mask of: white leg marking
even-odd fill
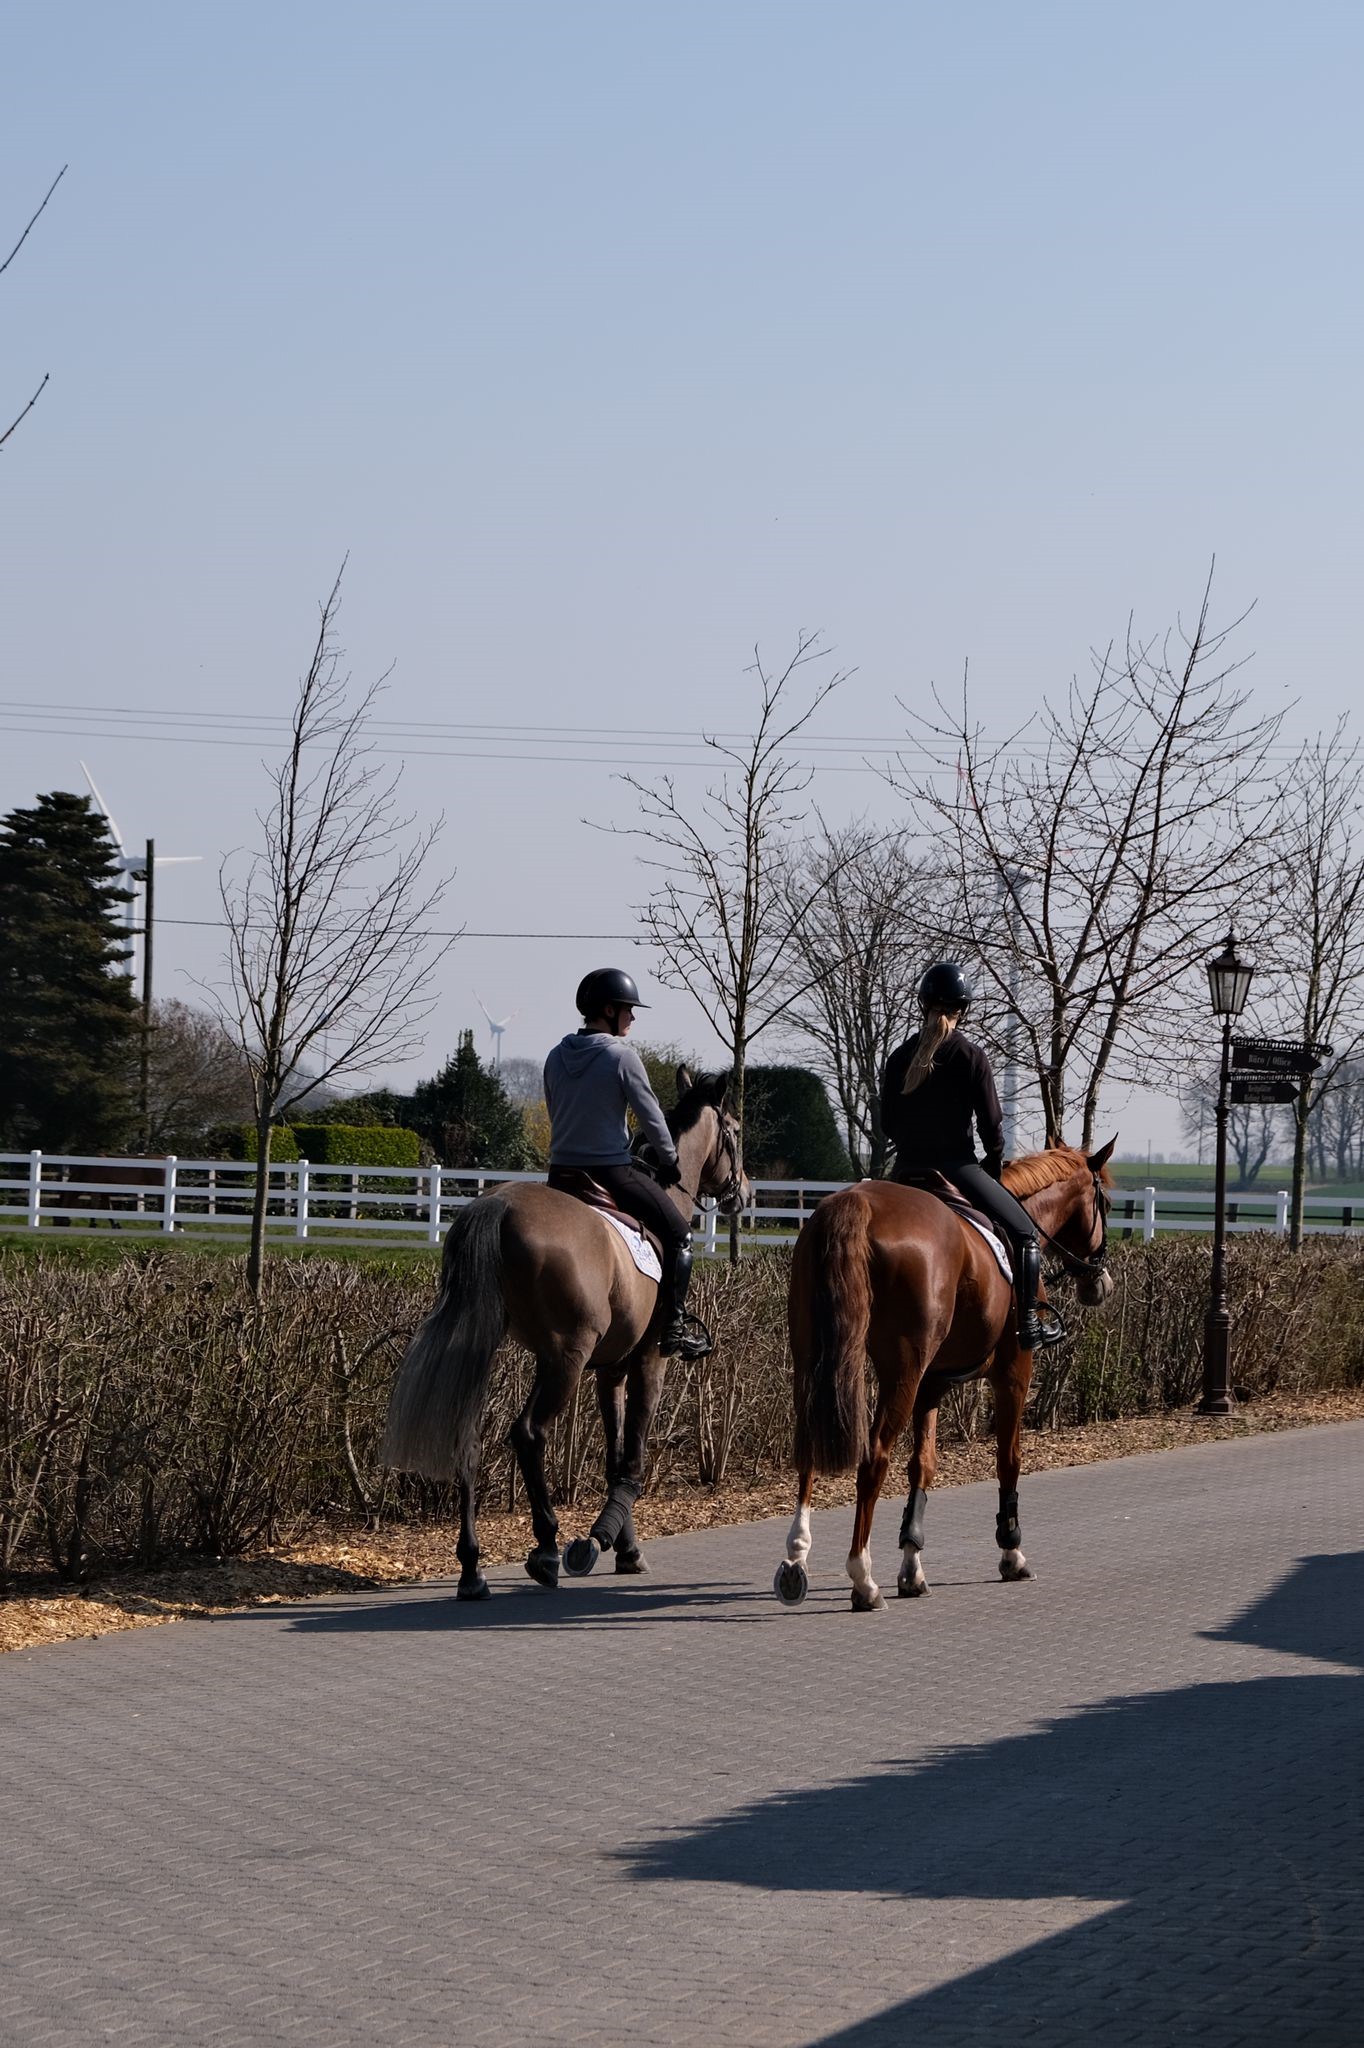
[[[798,1507],[789,1531],[786,1546],[787,1561],[804,1564],[811,1548],[810,1518],[811,1511],[808,1505]]]
[[[849,1555],[846,1568],[856,1590],[870,1599],[876,1599],[879,1589],[872,1575],[870,1550],[865,1549]]]
[[[922,1567],[920,1550],[915,1546],[907,1543],[902,1547],[902,1561],[899,1574],[899,1584],[917,1587],[926,1585],[926,1577]]]
[[[1016,1580],[1029,1578],[1033,1575],[1021,1547],[1002,1552],[1000,1564],[1001,1577],[1007,1580]]]

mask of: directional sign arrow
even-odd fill
[[[1292,1104],[1299,1098],[1299,1085],[1290,1079],[1276,1078],[1273,1074],[1249,1073],[1234,1078],[1230,1085],[1230,1099],[1233,1104]]]

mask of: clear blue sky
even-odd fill
[[[357,678],[394,663],[393,718],[652,728],[742,724],[741,672],[755,639],[780,656],[799,626],[821,627],[858,675],[820,720],[825,732],[885,734],[969,657],[985,721],[1001,727],[1135,614],[1150,629],[1192,606],[1214,550],[1224,613],[1258,603],[1241,641],[1262,704],[1301,699],[1294,729],[1314,727],[1357,696],[1361,432],[1360,104],[1364,10],[1341,4],[808,4],[808,0],[518,4],[43,5],[1,7],[0,239],[6,246],[61,163],[72,168],[0,290],[0,407],[7,419],[49,369],[43,400],[0,457],[0,695],[6,700],[279,713],[305,658],[315,603],[350,550],[344,636]],[[479,929],[630,931],[640,872],[579,820],[630,815],[607,768],[411,756],[406,791],[420,813],[447,812],[451,920]],[[76,781],[86,753],[128,837],[212,858],[163,879],[166,916],[212,917],[217,856],[252,836],[258,752],[99,737],[5,732],[0,807]],[[516,1017],[506,1050],[539,1055],[568,1022],[576,972],[604,952],[649,973],[631,947],[465,942],[442,968],[427,1069],[476,1014],[472,990]],[[215,934],[166,925],[158,955],[166,994],[215,965]],[[874,776],[825,774],[816,793],[832,816],[893,807]],[[682,997],[661,998],[654,1031],[714,1051]]]

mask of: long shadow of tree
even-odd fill
[[[623,1852],[637,1877],[997,1902],[1005,1923],[1012,1900],[1089,1898],[1122,1906],[823,2039],[823,2048],[887,2048],[911,2041],[1076,2043],[1269,2042],[1340,2048],[1364,2039],[1364,1688],[1355,1676],[1323,1673],[1200,1685],[1108,1702],[1015,1737],[885,1769],[851,1782],[765,1801],[683,1834]],[[1218,1637],[1364,1668],[1364,1553],[1308,1558]],[[856,1969],[859,1915],[850,1910],[846,1951],[829,1957],[831,1971]]]

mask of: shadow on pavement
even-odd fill
[[[553,1593],[530,1582],[496,1585],[491,1600],[459,1603],[452,1593],[433,1597],[415,1587],[404,1597],[377,1596],[360,1604],[309,1606],[291,1619],[291,1630],[301,1633],[408,1633],[566,1628],[616,1629],[665,1617],[675,1621],[750,1625],[762,1621],[775,1602],[744,1581],[681,1588],[641,1585],[637,1579],[621,1580],[608,1573],[600,1579],[567,1580]],[[257,1608],[233,1618],[252,1619],[270,1611]]]
[[[1323,1672],[1201,1685],[1108,1702],[994,1743],[952,1750],[845,1783],[779,1797],[622,1853],[636,1878],[992,1902],[1007,1935],[1011,1900],[1094,1899],[1097,1912],[1082,1924],[820,2040],[820,2048],[892,2048],[908,2041],[1073,2043],[1278,2042],[1336,2048],[1364,2039],[1364,1687],[1357,1676]],[[1308,1558],[1218,1637],[1364,1669],[1364,1553]],[[863,1927],[850,1901],[846,1953],[830,1956],[830,1969],[855,1971]],[[904,1943],[914,1944],[914,1914],[904,1915]],[[906,1679],[905,1716],[913,1713],[913,1679]]]

